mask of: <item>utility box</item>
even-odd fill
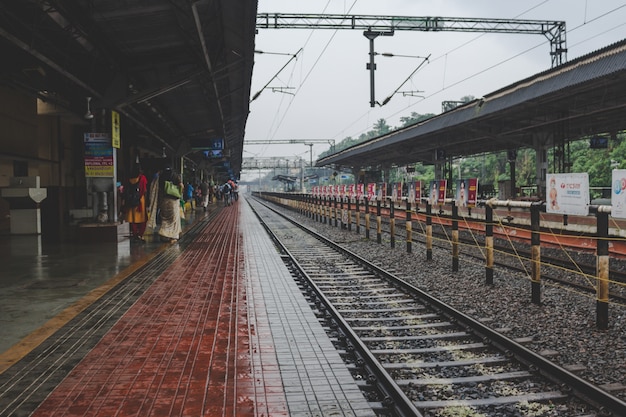
[[[41,219],[40,204],[47,196],[47,189],[40,187],[40,176],[32,177],[11,177],[9,187],[0,189],[0,196],[9,202],[10,210],[10,230],[11,234],[41,234]]]

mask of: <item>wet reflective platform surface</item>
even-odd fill
[[[35,237],[15,238],[4,244],[0,265],[2,340],[0,359],[0,416],[31,416],[370,416],[374,415],[288,272],[270,240],[243,198],[237,204],[224,208],[216,207],[189,220],[184,237],[175,244],[163,244],[147,236],[147,244],[125,241],[111,244],[45,246]]]

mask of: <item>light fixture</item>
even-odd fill
[[[89,120],[93,119],[94,115],[93,114],[90,110],[90,102],[92,98],[93,97],[86,97],[87,101],[87,111],[84,116],[85,119]]]

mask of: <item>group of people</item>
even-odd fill
[[[138,164],[133,169],[129,179],[123,184],[121,196],[122,218],[131,225],[131,239],[145,243],[144,234],[147,227],[157,229],[157,217],[159,218],[158,233],[161,241],[168,242],[174,242],[178,240],[182,231],[181,220],[181,213],[184,209],[184,201],[195,200],[205,211],[215,195],[220,194],[228,206],[236,196],[236,183],[232,180],[219,187],[214,187],[205,181],[194,187],[189,183],[185,186],[180,175],[172,169],[169,165],[155,174],[150,183]]]

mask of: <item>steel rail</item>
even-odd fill
[[[263,220],[252,204],[247,200],[251,208],[271,238],[280,249],[280,252],[289,259],[290,264],[297,269],[300,275],[306,279],[307,283],[315,292],[318,298],[324,303],[325,307],[350,341],[355,350],[361,357],[364,361],[364,365],[372,375],[376,375],[376,380],[372,381],[381,392],[386,396],[383,405],[395,411],[399,417],[422,417],[422,415],[417,409],[413,403],[389,375],[345,320],[320,289],[309,276],[304,269],[296,259],[270,228]],[[262,205],[297,226],[310,233],[311,231],[305,228],[287,217],[283,216],[265,204],[258,202]],[[313,232],[314,236],[319,239],[319,237]]]

